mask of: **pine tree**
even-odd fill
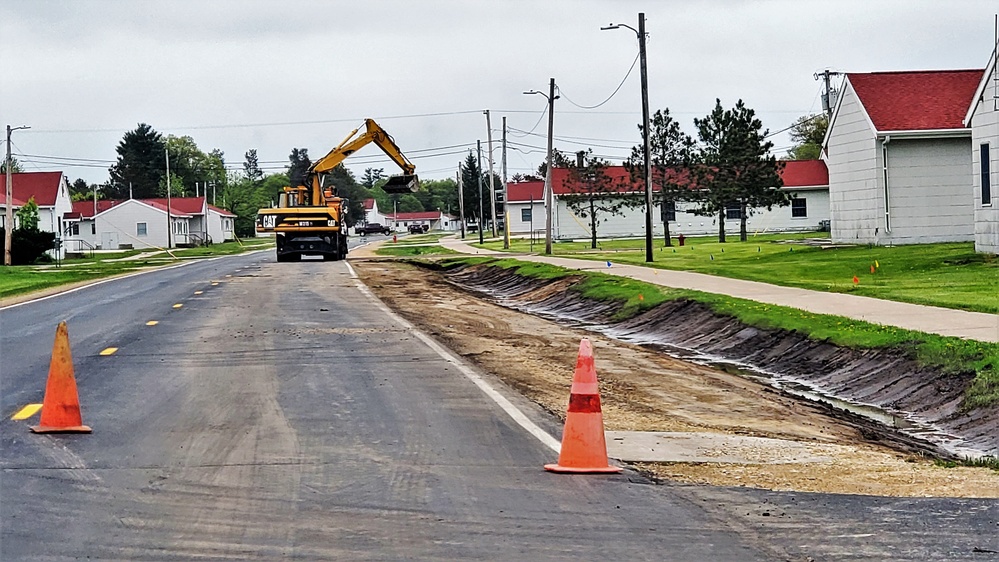
[[[693,156],[692,176],[698,188],[699,199],[696,214],[719,217],[719,242],[725,242],[724,224],[728,207],[737,205],[740,211],[740,240],[747,241],[747,214],[754,208],[789,205],[788,194],[781,190],[782,182],[780,175],[782,164],[770,152],[774,144],[767,140],[768,131],[762,129],[762,122],[755,117],[755,112],[739,100],[732,110],[723,110],[719,99],[715,107],[704,119],[695,119],[700,145]]]
[[[289,156],[289,165],[287,171],[288,178],[292,186],[298,186],[305,185],[307,173],[312,164],[309,158],[308,153],[306,148],[293,148]]]
[[[159,186],[165,175],[166,160],[165,151],[166,144],[161,134],[145,123],[140,123],[135,130],[126,132],[116,149],[118,156],[117,162],[109,169],[110,181],[104,196],[114,199],[123,199],[129,196],[129,183],[135,198],[150,198],[159,196]]]

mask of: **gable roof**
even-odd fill
[[[994,80],[993,76],[997,69],[997,51],[999,51],[999,43],[992,51],[989,62],[986,66],[978,86],[973,95],[971,102],[964,119],[965,126],[971,126],[972,119],[977,109],[983,102],[984,93],[989,83]],[[998,91],[995,95],[999,95]]]
[[[963,129],[965,115],[983,74],[983,69],[968,70],[912,71],[862,73],[846,73],[846,79],[855,92],[877,131],[902,131]]]
[[[166,198],[162,199],[138,199],[116,200],[98,200],[96,214],[101,214],[113,208],[132,201],[145,205],[166,213],[167,211]],[[73,219],[93,218],[95,214],[94,201],[75,201],[73,205],[73,210],[64,214],[64,218]],[[184,204],[181,208],[176,205],[177,199],[187,199],[203,201],[203,198],[172,198],[170,208],[170,216],[181,218],[189,218],[193,215],[201,215],[200,209],[194,213],[185,211],[183,207],[190,207],[190,204]]]
[[[365,211],[369,211],[375,208],[375,199],[371,198],[370,199],[366,199],[363,201],[364,209]]]
[[[171,212],[175,215],[179,213],[193,215],[201,215],[205,209],[205,197],[172,197],[169,205]],[[166,211],[168,200],[165,198],[150,198],[139,200]]]
[[[532,200],[536,202],[544,200],[544,181],[527,181],[525,182],[511,182],[507,184],[507,200],[510,202],[529,202]]]
[[[785,188],[802,187],[825,186],[829,185],[827,164],[821,160],[790,160],[784,162],[784,166],[780,173]]]
[[[444,215],[444,213],[437,211],[425,211],[421,212],[402,212],[392,215],[385,215],[393,220],[440,220]]]
[[[63,172],[32,172],[12,173],[12,206],[22,206],[33,197],[37,205],[41,207],[51,207],[55,205],[61,185],[63,176]],[[0,189],[0,204],[6,204],[6,189]]]
[[[214,212],[222,216],[234,218],[236,215],[224,209],[215,206],[208,203],[207,207],[209,211]]]

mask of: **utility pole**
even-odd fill
[[[464,240],[466,236],[464,203],[463,192],[462,164],[459,162],[457,174],[457,181],[459,204],[459,220],[462,240]]]
[[[503,126],[502,129],[502,171],[503,193],[504,240],[504,249],[509,249],[510,239],[510,220],[508,208],[508,190],[507,167],[507,134],[506,115],[502,119]]]
[[[617,29],[623,27],[631,30],[637,34],[639,42],[640,52],[641,88],[643,116],[643,140],[645,199],[645,212],[646,262],[653,262],[652,194],[651,177],[648,88],[646,42],[645,19],[645,13],[639,13],[639,25],[637,30],[626,24],[610,24],[599,29],[604,30]]]
[[[820,76],[823,78],[825,92],[821,98],[823,110],[824,110],[829,118],[830,118],[837,102],[836,97],[837,92],[831,87],[831,77],[840,75],[840,73],[827,69],[820,73],[813,74],[813,79],[818,80]]]
[[[483,228],[484,216],[481,171],[482,173],[481,160],[482,156],[481,149],[481,140],[477,140],[478,175],[477,173],[479,202],[479,222],[478,227],[480,245],[484,242],[483,235]]]
[[[544,182],[544,191],[546,214],[546,245],[545,254],[551,255],[552,251],[552,224],[553,204],[552,179],[553,124],[554,101],[559,98],[555,94],[555,79],[550,77],[550,90],[547,96],[542,92],[534,90],[524,92],[524,94],[539,94],[545,96],[548,101],[548,116],[549,114],[545,181]]]
[[[171,207],[171,188],[170,173],[169,152],[165,148],[166,162],[167,195],[167,235],[168,249],[172,248],[172,230]]]
[[[555,79],[550,77],[550,90],[548,98],[549,104],[549,115],[547,149],[547,167],[545,180],[546,214],[546,232],[545,255],[552,255],[552,235],[553,197],[552,174],[553,130],[553,117],[555,94]]]
[[[5,233],[4,240],[4,265],[8,266],[12,264],[11,256],[12,246],[13,216],[12,172],[11,139],[12,131],[26,129],[31,127],[25,126],[13,127],[6,125],[6,182],[5,216],[4,229]]]
[[[492,226],[491,230],[493,238],[497,237],[496,204],[496,195],[494,185],[493,160],[493,147],[491,127],[490,116],[489,110],[483,110],[486,116],[487,126],[488,159],[489,169],[489,185],[491,212]]]
[[[639,28],[638,32],[640,49],[641,85],[643,120],[643,141],[645,198],[646,214],[645,218],[646,238],[646,262],[653,262],[653,232],[652,209],[651,165],[650,152],[649,109],[647,67],[645,19],[645,13],[639,13]]]

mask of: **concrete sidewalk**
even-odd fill
[[[475,255],[501,255],[525,261],[545,263],[570,269],[593,271],[630,278],[662,286],[708,292],[793,308],[821,314],[835,315],[882,325],[893,326],[928,333],[995,343],[999,343],[999,315],[912,304],[840,293],[830,293],[682,271],[677,271],[614,263],[608,268],[605,262],[551,256],[512,254],[472,247],[458,238],[441,239],[442,245],[458,252]]]

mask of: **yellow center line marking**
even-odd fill
[[[151,320],[145,323],[148,326],[154,326],[158,324],[158,321],[154,320]]]
[[[24,420],[29,418],[37,413],[42,408],[42,404],[28,404],[12,416],[11,420]]]
[[[227,274],[226,276],[225,274],[225,277],[230,278],[233,276],[231,274]]]
[[[115,353],[119,348],[115,347],[109,347],[102,350],[99,354],[99,355],[104,356],[109,356]]]
[[[199,295],[203,294],[203,291],[199,290],[194,292],[194,295]]]
[[[219,282],[212,282],[211,285],[214,286],[218,286],[219,284]]]
[[[178,309],[183,307],[183,304],[181,303],[177,303],[179,304],[174,304],[173,307],[174,309]]]

